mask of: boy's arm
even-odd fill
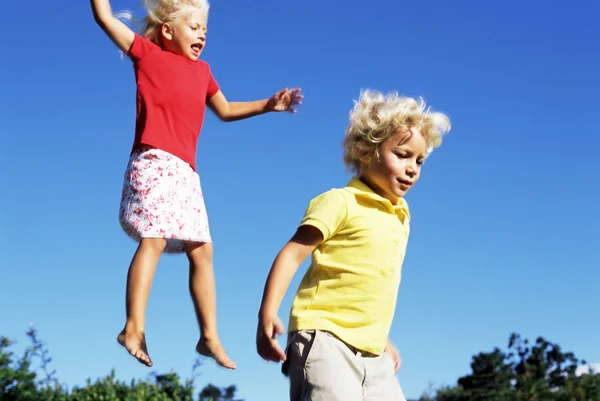
[[[394,368],[396,373],[400,368],[402,363],[401,360],[400,354],[399,352],[392,342],[388,339],[388,342],[385,348],[384,352],[386,352],[391,358],[394,363]]]
[[[276,334],[283,334],[283,328],[277,317],[280,305],[294,275],[301,264],[323,240],[323,235],[318,229],[309,225],[299,227],[295,234],[279,253],[274,262],[266,282],[259,314],[259,321],[257,333],[257,351],[266,360],[278,361],[285,360],[285,355],[277,343],[275,338]]]
[[[319,230],[312,226],[301,226],[290,240],[282,249],[277,256],[274,262],[266,282],[260,312],[259,318],[263,317],[276,316],[283,298],[295,273],[304,260],[310,255],[323,239],[323,235]]]
[[[134,32],[122,22],[120,20],[113,16],[110,4],[108,0],[91,0],[91,5],[95,21],[122,52],[127,53],[130,49],[133,43],[135,36]]]
[[[208,100],[207,104],[220,120],[227,122],[241,120],[269,112],[278,111],[288,111],[292,113],[296,112],[294,106],[301,104],[303,96],[300,89],[288,89],[287,88],[278,92],[268,99],[245,102],[229,102],[220,90]]]

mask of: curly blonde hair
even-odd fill
[[[162,47],[160,32],[164,23],[175,24],[189,12],[199,10],[208,16],[210,6],[208,0],[143,0],[143,5],[148,15],[141,20],[142,29],[141,30],[141,35],[150,41]],[[123,11],[115,14],[116,17],[128,20],[137,24],[137,21],[129,11]]]
[[[441,145],[443,135],[450,131],[450,120],[445,114],[430,111],[425,102],[422,98],[416,99],[400,96],[396,91],[385,94],[374,90],[362,90],[360,95],[349,115],[349,124],[346,130],[343,143],[344,149],[344,162],[346,169],[356,174],[360,173],[361,162],[369,162],[377,153],[380,145],[387,139],[399,131],[405,132],[414,128],[420,132],[427,141],[428,149],[428,154]]]
[[[147,17],[144,18],[144,23],[143,36],[160,46],[160,32],[162,25],[166,23],[175,24],[190,11],[200,10],[208,16],[210,6],[207,0],[144,0],[144,5],[147,11]]]

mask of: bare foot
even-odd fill
[[[214,340],[208,341],[203,338],[201,338],[197,344],[196,351],[200,354],[207,357],[213,358],[217,363],[219,365],[228,369],[236,370],[236,364],[229,358],[222,345],[218,339]]]
[[[148,353],[145,339],[145,335],[143,333],[137,334],[126,333],[124,329],[118,336],[117,339],[118,343],[124,347],[127,351],[141,363],[149,367],[153,365]]]

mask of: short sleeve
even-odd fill
[[[341,190],[333,189],[318,196],[311,200],[300,225],[310,225],[320,230],[325,241],[331,238],[338,232],[345,222],[347,214],[347,204],[344,196]]]
[[[212,73],[210,66],[207,63],[208,71],[208,78],[207,95],[207,99],[208,99],[215,95],[220,89],[220,88]]]
[[[157,50],[162,50],[159,46],[136,33],[132,45],[130,49],[127,53],[134,62],[136,62],[142,59],[147,56],[151,52]]]

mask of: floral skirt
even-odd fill
[[[162,238],[167,240],[166,253],[184,253],[184,242],[209,243],[211,239],[207,215],[198,174],[193,170],[189,164],[165,151],[143,146],[132,153],[125,173],[119,215],[119,219],[122,229],[133,239],[139,242],[141,238]]]

